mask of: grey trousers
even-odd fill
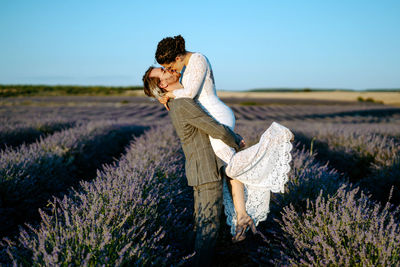
[[[212,259],[217,238],[220,226],[220,222],[222,211],[223,202],[222,197],[222,181],[215,182],[212,182],[193,187],[194,193],[194,204],[195,226],[195,248],[196,254],[194,258],[194,262],[196,266],[208,266]]]

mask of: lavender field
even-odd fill
[[[146,98],[136,97],[26,97],[6,98],[0,99],[0,266],[188,266],[193,255],[191,236],[193,207],[192,189],[187,185],[184,169],[184,156],[166,110],[159,104]],[[400,266],[400,108],[375,103],[311,102],[254,102],[224,99],[233,110],[237,119],[236,131],[244,137],[248,145],[256,143],[260,135],[274,120],[291,129],[295,135],[289,179],[284,194],[273,194],[268,218],[257,227],[267,236],[268,242],[250,234],[246,240],[232,245],[228,225],[222,225],[213,266]]]

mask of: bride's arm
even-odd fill
[[[242,137],[232,131],[229,127],[218,122],[208,114],[192,99],[184,98],[176,101],[180,101],[178,107],[181,113],[179,114],[184,114],[182,119],[191,125],[207,134],[215,139],[219,139],[229,146],[234,148],[237,152],[244,144],[244,141]]]
[[[181,89],[174,90],[172,94],[173,98],[194,98],[198,93],[203,84],[206,77],[207,69],[207,61],[205,57],[200,54],[193,54],[191,60],[194,63],[192,68],[185,73],[185,80],[187,77],[187,82],[185,87]]]

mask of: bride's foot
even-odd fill
[[[246,232],[248,226],[251,230],[254,235],[258,234],[262,238],[264,242],[268,242],[267,238],[258,230],[257,229],[251,217],[246,214],[246,216],[240,217],[238,217],[236,228],[236,233],[234,237],[232,238],[232,242],[235,243],[242,241],[246,238]]]
[[[294,134],[290,132],[291,137],[290,142],[293,142],[294,140]]]
[[[232,242],[235,243],[242,241],[246,238],[246,231],[249,226],[253,233],[256,233],[257,231],[254,223],[250,216],[249,217],[246,213],[246,216],[238,217],[236,228],[236,232],[234,237],[232,238]]]

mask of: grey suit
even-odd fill
[[[220,139],[228,145],[238,150],[240,139],[230,128],[217,122],[204,111],[193,99],[187,98],[181,98],[174,100],[170,100],[169,104],[170,110],[169,114],[172,120],[172,122],[181,141],[186,160],[185,168],[189,186],[195,186],[206,183],[220,180],[219,171],[218,167],[220,163],[213,150],[210,143],[209,136]]]
[[[240,139],[230,128],[217,122],[202,109],[193,99],[187,98],[182,98],[174,100],[170,100],[169,104],[170,110],[169,114],[176,131],[181,141],[186,160],[185,167],[186,174],[189,186],[193,186],[194,194],[195,228],[196,235],[195,244],[195,265],[203,266],[207,266],[212,256],[218,233],[222,211],[222,181],[219,172],[221,166],[221,162],[215,155],[210,143],[209,136],[220,139],[228,145],[238,150]]]

